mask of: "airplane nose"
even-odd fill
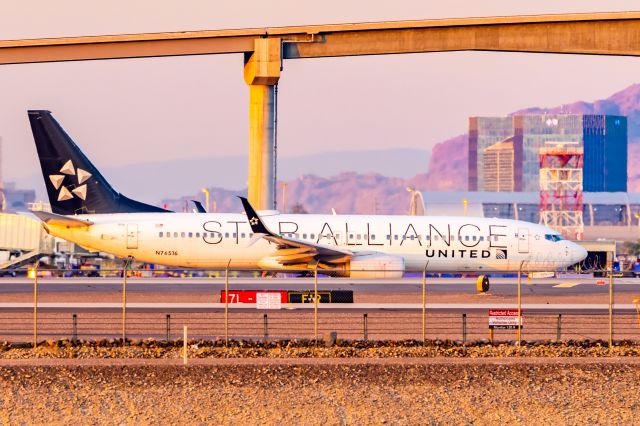
[[[570,246],[572,262],[574,264],[582,261],[586,258],[588,253],[586,249],[576,243],[570,242]]]

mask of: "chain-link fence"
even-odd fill
[[[153,276],[148,270],[100,271],[108,277],[57,279],[42,276],[42,272],[30,271],[31,276],[6,279],[0,284],[0,339],[13,342],[35,342],[45,340],[70,339],[87,340],[120,338],[170,340],[182,338],[183,326],[188,325],[190,338],[213,340],[218,339],[314,339],[335,331],[340,339],[367,340],[419,339],[470,342],[481,340],[512,341],[519,339],[515,327],[506,330],[489,328],[489,310],[494,309],[517,310],[515,284],[524,288],[520,313],[522,324],[520,339],[530,341],[595,340],[640,340],[640,312],[627,293],[614,301],[611,277],[589,282],[601,286],[599,292],[589,297],[598,299],[598,303],[567,303],[566,297],[561,302],[543,305],[537,300],[533,285],[519,283],[518,277],[510,277],[510,293],[499,296],[505,287],[496,287],[500,301],[483,299],[474,292],[454,291],[440,295],[432,289],[442,279],[425,275],[397,281],[358,281],[334,278],[318,278],[313,272],[303,271],[308,277],[273,277],[260,271],[162,271],[163,276]],[[256,303],[243,303],[241,298],[223,297],[227,294],[246,292],[255,296],[266,290],[282,298],[268,309]],[[329,293],[335,287],[342,296],[352,290],[354,303],[330,303],[320,295]],[[45,275],[56,275],[64,271],[46,271]],[[568,287],[562,279],[554,287]],[[465,284],[473,286],[474,278],[467,278]],[[303,303],[292,303],[292,294],[297,295],[295,300]]]

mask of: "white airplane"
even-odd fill
[[[129,199],[114,190],[48,111],[29,111],[29,117],[53,213],[37,211],[32,212],[41,219],[47,232],[89,249],[139,261],[176,267],[213,268],[230,267],[234,269],[318,269],[334,275],[367,278],[401,278],[405,272],[422,272],[426,266],[428,272],[494,272],[517,271],[542,272],[563,269],[583,260],[588,253],[581,246],[563,239],[558,232],[537,224],[496,218],[354,215],[281,214],[275,211],[256,212],[246,199],[241,198],[245,214],[201,213],[176,213]]]

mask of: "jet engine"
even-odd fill
[[[355,278],[402,278],[405,268],[405,263],[402,257],[395,256],[378,253],[364,254],[356,255],[344,264],[344,271],[336,275],[345,276]]]

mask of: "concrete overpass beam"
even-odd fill
[[[248,199],[257,210],[275,209],[275,156],[276,92],[276,86],[280,77],[281,59],[280,50],[282,41],[278,38],[255,38],[254,52],[245,57],[244,75],[245,81],[249,86],[249,149],[248,172]]]

